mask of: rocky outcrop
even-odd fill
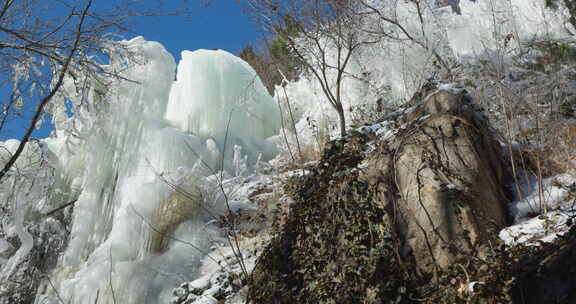
[[[364,150],[369,136],[359,135],[344,141],[333,142],[327,149],[319,165],[309,168],[310,173],[301,179],[296,179],[286,185],[286,190],[294,199],[287,217],[281,226],[280,233],[263,252],[252,275],[248,298],[254,303],[327,303],[333,299],[337,303],[362,303],[362,299],[371,298],[377,300],[394,293],[400,288],[407,288],[404,271],[396,261],[395,238],[384,205],[377,202],[367,183],[360,181],[357,167],[363,159]]]
[[[262,255],[254,271],[249,298],[256,303],[405,303],[417,302],[426,284],[440,281],[443,273],[456,264],[467,265],[466,261],[479,260],[485,256],[484,245],[495,244],[496,233],[506,225],[505,207],[509,200],[506,187],[507,173],[498,141],[492,137],[488,123],[464,91],[441,89],[427,95],[421,102],[397,115],[390,115],[396,120],[364,128],[345,139],[332,143],[317,166],[309,169],[309,175],[286,186],[294,199],[288,220]],[[378,127],[395,125],[395,129],[383,130]]]
[[[499,143],[495,140],[485,119],[462,91],[437,90],[400,119],[405,123],[394,139],[381,142],[376,152],[367,157],[366,162],[369,169],[361,174],[361,179],[372,185],[393,217],[395,228],[402,242],[402,250],[411,251],[420,270],[429,273],[445,268],[464,256],[477,254],[482,244],[488,244],[506,224],[505,207],[510,198],[504,185],[509,181]]]
[[[513,291],[515,303],[531,304],[554,303],[576,303],[576,266],[574,262],[576,258],[576,226],[572,226],[571,230],[558,242],[550,244],[543,244],[542,248],[535,250],[521,259],[517,267],[521,269],[521,273],[515,276],[516,285]]]

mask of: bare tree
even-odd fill
[[[4,98],[0,103],[0,133],[5,134],[15,131],[8,128],[16,121],[24,125],[25,133],[19,138],[20,143],[6,163],[2,164],[0,171],[0,181],[7,175],[31,138],[34,132],[41,124],[46,114],[50,114],[51,103],[61,88],[67,75],[75,79],[78,74],[107,74],[100,65],[108,59],[107,46],[116,45],[119,35],[130,33],[130,21],[137,16],[170,15],[182,13],[186,6],[180,6],[176,9],[168,9],[159,2],[155,7],[145,6],[139,1],[123,0],[104,5],[91,0],[1,0],[0,5],[0,91]],[[107,77],[116,77],[108,73]]]
[[[346,135],[346,121],[342,96],[343,86],[343,80],[349,75],[347,71],[352,58],[361,46],[376,42],[367,35],[360,35],[359,29],[364,21],[364,15],[357,13],[355,1],[331,0],[296,0],[284,1],[248,0],[248,7],[256,22],[266,31],[275,35],[285,43],[289,49],[291,58],[298,61],[317,81],[326,99],[338,114],[340,131],[341,136]]]
[[[437,49],[437,45],[433,44],[433,33],[427,32],[426,28],[426,24],[432,24],[431,20],[427,20],[426,12],[431,9],[429,2],[418,0],[406,1],[413,6],[415,10],[417,21],[407,20],[402,20],[397,12],[398,8],[398,4],[396,0],[387,1],[376,5],[374,1],[360,0],[354,0],[359,8],[359,13],[373,16],[371,24],[376,25],[375,27],[361,29],[364,31],[389,42],[395,42],[404,43],[409,42],[421,48],[433,56],[440,68],[443,68],[450,74],[451,69],[448,62],[441,56]],[[419,24],[417,31],[411,27],[410,24]],[[459,12],[459,6],[453,6],[453,12]],[[453,1],[445,1],[451,5],[458,5]]]
[[[427,54],[436,69],[451,73],[450,61],[441,55],[438,33],[430,28],[433,9],[427,1],[413,0],[402,6],[402,10],[411,10],[408,18],[406,12],[399,12],[400,5],[397,0],[374,1],[362,0],[292,0],[288,1],[268,0],[248,0],[249,9],[258,25],[266,31],[276,36],[287,45],[290,53],[285,55],[299,62],[318,83],[325,97],[338,114],[341,135],[346,135],[346,120],[342,96],[344,79],[358,77],[350,72],[350,62],[360,53],[364,46],[378,43],[384,46],[399,44],[412,48],[420,49]]]

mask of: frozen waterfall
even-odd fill
[[[242,139],[251,147],[257,147],[261,145],[260,141],[277,133],[278,125],[278,109],[253,69],[245,62],[239,58],[221,50],[213,51],[200,50],[192,52],[186,51],[182,52],[182,60],[178,66],[177,79],[172,88],[166,114],[166,118],[179,129],[203,137],[214,137],[221,141],[228,131],[228,137]],[[230,118],[230,124],[226,121]]]
[[[137,56],[136,64],[129,65],[121,75],[128,80],[104,88],[93,81],[90,91],[75,98],[89,98],[91,110],[76,107],[72,118],[64,114],[66,100],[74,100],[77,89],[72,82],[67,83],[68,97],[62,99],[62,106],[54,111],[58,136],[47,140],[49,148],[59,156],[58,191],[69,194],[68,199],[76,199],[69,243],[50,279],[39,291],[36,303],[59,303],[61,299],[68,303],[167,303],[173,288],[184,281],[193,279],[199,260],[204,256],[211,238],[218,237],[207,222],[208,218],[195,203],[184,205],[198,210],[165,210],[184,207],[174,202],[172,188],[161,180],[168,179],[176,183],[189,180],[200,159],[213,170],[231,166],[233,154],[237,154],[241,145],[243,155],[248,155],[248,162],[262,154],[266,157],[272,156],[273,150],[265,139],[277,133],[279,121],[277,107],[254,72],[247,63],[227,52],[202,50],[183,53],[174,82],[175,61],[160,44],[136,38],[125,43],[126,47]],[[170,241],[166,250],[151,252],[147,245],[155,225],[168,225],[157,221],[165,221],[177,227],[172,231],[175,237],[188,243]],[[185,221],[170,223],[174,214],[189,214]],[[219,211],[218,201],[195,202]],[[197,173],[192,180],[199,180],[203,177]]]

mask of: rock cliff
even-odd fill
[[[253,274],[250,297],[255,303],[404,303],[415,302],[426,293],[424,289],[436,286],[456,264],[469,265],[469,261],[487,259],[490,246],[497,243],[497,232],[507,224],[505,208],[510,199],[506,186],[509,176],[500,146],[486,119],[464,91],[445,88],[433,90],[410,108],[394,115],[395,119],[378,125],[396,125],[393,131],[381,132],[377,125],[361,128],[347,138],[332,142],[317,165],[309,168],[310,174],[289,184],[287,189],[295,201],[286,222],[261,257]]]

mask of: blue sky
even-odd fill
[[[153,40],[162,43],[178,62],[181,50],[212,49],[222,49],[235,54],[239,53],[241,49],[249,43],[257,42],[261,36],[247,14],[242,13],[240,5],[234,0],[211,0],[207,7],[192,7],[192,13],[190,18],[176,17],[148,17],[137,20],[135,31],[141,34],[147,40]]]
[[[181,50],[210,49],[222,49],[237,54],[247,44],[257,42],[261,35],[251,22],[249,16],[241,12],[241,6],[234,0],[210,0],[206,7],[192,7],[192,13],[190,18],[176,17],[148,17],[137,20],[135,31],[141,34],[145,39],[161,42],[174,56],[178,62]]]
[[[174,56],[177,63],[180,59],[180,54],[183,50],[210,49],[222,49],[237,54],[247,45],[258,43],[262,35],[252,23],[249,16],[241,12],[241,7],[236,0],[189,0],[191,8],[191,13],[188,17],[182,16],[158,17],[141,17],[133,20],[133,26],[134,36],[141,35],[147,40],[158,41]],[[0,142],[7,139],[21,137],[27,126],[28,120],[22,120],[12,122],[0,135]],[[45,123],[42,128],[34,132],[33,137],[38,138],[44,138],[50,134],[52,127],[49,123]],[[156,0],[148,0],[153,7]],[[210,2],[206,5],[198,5],[202,2]],[[132,38],[128,35],[127,39]]]

